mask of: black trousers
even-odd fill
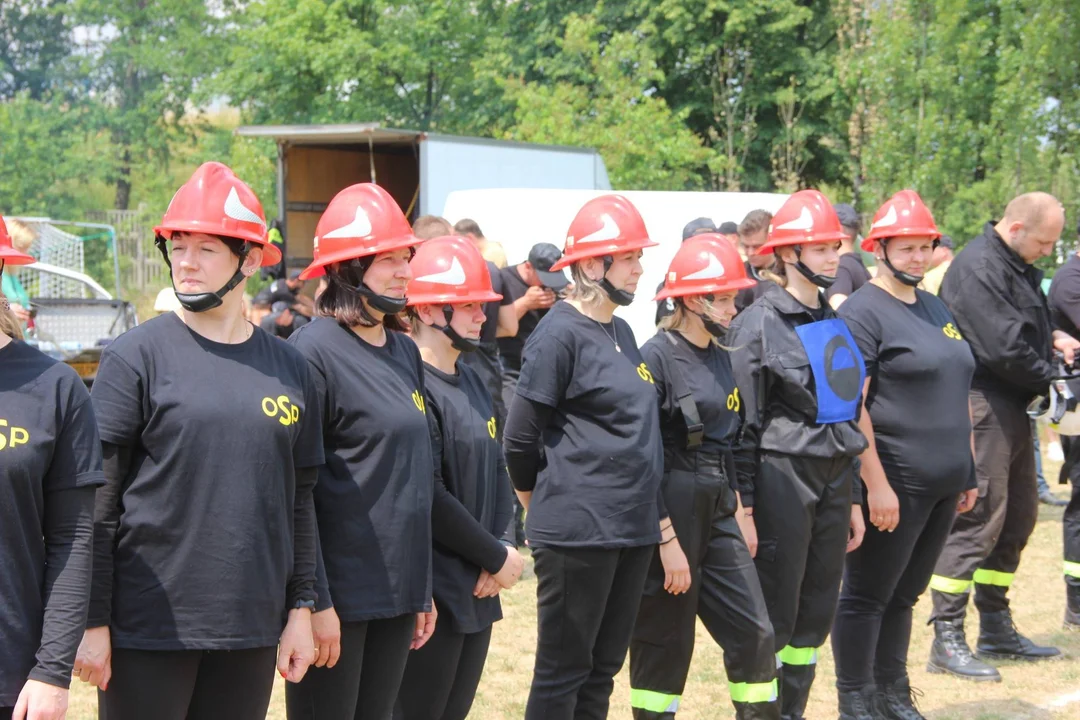
[[[839,605],[832,632],[832,645],[836,668],[838,689],[843,692],[860,689],[873,683],[890,684],[907,677],[907,657],[911,634],[913,608],[921,594],[925,591],[956,514],[957,495],[939,496],[913,495],[897,490],[900,510],[899,524],[892,533],[880,531],[870,523],[868,508],[864,506],[865,538],[860,548],[848,555]]]
[[[534,674],[525,714],[526,720],[604,720],[607,716],[614,678],[625,661],[654,545],[620,549],[538,548],[533,551],[534,567],[537,578],[538,632]]]
[[[780,669],[781,712],[784,718],[802,718],[816,672],[817,652],[824,643],[832,626],[843,572],[851,515],[854,467],[852,458],[819,459],[763,452],[756,481],[754,515],[759,541],[755,562],[774,631]]]
[[[1070,607],[1075,613],[1080,607],[1080,438],[1060,436],[1065,458],[1059,478],[1060,483],[1071,482],[1072,492],[1069,504],[1065,509],[1063,517],[1064,577],[1070,601]]]
[[[521,370],[510,367],[507,363],[502,363],[502,402],[504,413],[508,413],[514,398]],[[515,492],[513,498],[515,537],[516,544],[520,547],[526,545],[526,539],[524,521],[525,511]]]
[[[394,720],[463,720],[468,717],[482,675],[488,652],[492,631],[491,627],[476,633],[466,634],[453,631],[449,619],[444,623],[440,619],[431,638],[422,648],[410,653],[394,713]]]
[[[1036,524],[1038,511],[1033,438],[1025,405],[1012,398],[972,389],[970,396],[972,408],[976,471],[979,496],[972,511],[957,516],[930,583],[933,599],[932,620],[964,619],[972,584],[975,589],[975,605],[980,612],[997,612],[1009,609],[1007,594],[1024,548]]]
[[[264,720],[269,705],[276,669],[277,647],[253,649],[226,651],[185,650],[179,651],[151,651],[116,648],[112,650],[112,678],[106,691],[98,691],[99,720],[215,720],[222,718],[241,720]]]
[[[288,720],[391,720],[415,629],[416,614],[407,614],[395,618],[341,623],[341,656],[334,668],[310,668],[302,681],[286,686],[286,706]]]
[[[777,694],[774,636],[754,564],[733,514],[737,502],[724,474],[704,457],[695,472],[678,470],[668,471],[664,486],[665,504],[691,569],[692,583],[689,592],[676,596],[663,589],[665,575],[658,548],[654,551],[630,647],[631,703],[635,720],[674,719],[685,685],[695,645],[696,617],[700,618],[714,640],[722,647],[731,697],[741,718],[780,718]]]

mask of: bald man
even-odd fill
[[[1038,508],[1033,441],[1026,409],[1032,398],[1047,393],[1053,376],[1052,353],[1057,348],[1071,363],[1080,343],[1064,332],[1052,328],[1046,298],[1041,289],[1042,274],[1032,263],[1052,253],[1064,227],[1064,211],[1057,199],[1045,193],[1028,193],[1009,202],[1002,221],[987,223],[982,234],[973,240],[955,257],[944,278],[939,295],[953,313],[959,333],[968,341],[977,363],[968,400],[973,420],[974,472],[980,493],[972,511],[957,516],[931,581],[935,637],[928,669],[972,680],[1001,681],[997,670],[980,659],[1042,659],[1059,655],[1057,648],[1037,646],[1018,632],[1012,621],[1007,594],[1028,539],[1036,523]],[[979,637],[974,657],[963,634],[966,609],[972,588],[980,619]]]

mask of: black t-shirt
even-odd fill
[[[68,680],[81,632],[65,638],[43,638],[46,565],[46,510],[51,494],[75,488],[92,488],[103,484],[101,448],[93,411],[85,385],[71,368],[48,357],[19,341],[0,348],[0,707],[14,707],[22,686],[33,671],[35,679],[57,683]],[[91,559],[87,545],[81,559],[87,564],[81,596],[72,599],[85,619]],[[49,666],[58,663],[64,666],[60,671]],[[67,677],[55,677],[66,669]]]
[[[264,317],[260,322],[261,329],[274,336],[283,339],[288,339],[295,330],[309,322],[309,318],[294,313],[292,323],[283,326],[277,323],[275,318],[271,316]]]
[[[506,290],[501,270],[493,263],[487,262],[494,292],[503,295],[502,301],[489,302],[484,304],[485,321],[481,331],[480,346],[475,352],[462,354],[461,359],[478,373],[493,398],[500,396],[502,388],[499,346],[497,337],[499,313],[501,307],[512,304],[514,300]]]
[[[618,317],[606,326],[588,318],[567,302],[556,303],[531,336],[525,348],[517,395],[555,409],[553,418],[543,435],[546,463],[540,471],[530,505],[526,527],[531,547],[560,546],[620,547],[646,545],[659,541],[657,494],[663,471],[663,449],[660,435],[655,384],[627,323]]]
[[[294,569],[293,529],[297,470],[323,464],[318,397],[303,356],[258,328],[241,344],[221,344],[192,332],[175,313],[166,313],[120,336],[105,351],[91,392],[102,441],[131,449],[131,468],[124,482],[114,551],[111,632],[114,647],[149,650],[234,649],[276,646],[286,612],[286,587]]]
[[[501,359],[503,363],[513,370],[521,370],[523,348],[541,319],[547,314],[548,310],[529,310],[519,320],[518,331],[515,337],[502,337],[497,340]],[[499,271],[502,283],[502,292],[505,305],[511,303],[524,296],[530,286],[523,280],[517,270],[517,266],[509,266]],[[509,297],[509,303],[505,302]]]
[[[840,256],[835,282],[826,292],[826,296],[830,298],[838,294],[849,296],[869,282],[871,276],[864,263],[861,255],[857,250]]]
[[[891,485],[908,493],[946,496],[974,486],[974,468],[971,452],[971,427],[968,398],[975,363],[971,350],[958,331],[953,317],[939,297],[916,289],[916,303],[909,306],[875,285],[869,284],[848,298],[839,311],[863,355],[870,384],[865,403],[873,424],[876,448]]]
[[[322,402],[326,463],[321,469],[314,493],[324,570],[331,601],[343,622],[394,617],[431,609],[431,508],[434,474],[422,365],[418,348],[409,337],[389,330],[383,347],[371,345],[331,318],[317,318],[293,334],[289,341],[309,360]],[[326,589],[319,578],[319,609],[326,607]]]
[[[735,383],[728,353],[713,343],[705,348],[700,348],[686,340],[680,333],[661,331],[642,346],[642,354],[655,380],[660,408],[660,427],[665,447],[685,452],[687,436],[687,426],[675,394],[673,378],[675,369],[670,366],[669,358],[673,358],[687,388],[691,393],[704,429],[704,438],[697,451],[717,453],[732,450],[741,422],[739,411],[741,400]],[[674,338],[678,346],[674,345],[669,338]]]
[[[474,633],[483,630],[502,617],[499,597],[477,599],[472,594],[481,569],[497,572],[505,562],[506,552],[503,540],[512,516],[511,487],[495,431],[496,420],[491,399],[478,374],[459,362],[457,375],[449,375],[429,365],[425,365],[428,411],[434,420],[433,449],[438,461],[441,481],[451,497],[436,500],[432,512],[434,538],[433,575],[433,595],[439,611],[439,622],[451,622],[456,633]],[[448,512],[443,509],[442,502],[457,504]],[[467,511],[469,518],[453,512],[462,508]]]

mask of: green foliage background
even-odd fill
[[[88,211],[143,206],[156,213],[197,163],[213,158],[229,163],[256,188],[269,213],[275,212],[273,143],[236,138],[231,132],[238,123],[378,121],[386,126],[594,147],[602,153],[614,186],[621,189],[784,191],[820,187],[835,201],[852,200],[867,219],[892,192],[910,186],[922,193],[943,229],[963,243],[1020,191],[1044,188],[1064,201],[1072,228],[1080,210],[1080,3],[1069,0],[430,0],[12,0],[0,4],[0,212],[78,218]]]

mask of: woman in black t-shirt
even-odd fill
[[[0,638],[0,718],[25,717],[59,720],[65,716],[74,658],[85,624],[92,568],[93,505],[95,489],[103,483],[100,443],[89,397],[81,378],[70,368],[23,343],[21,326],[4,295],[0,292]],[[0,277],[7,266],[30,264],[35,259],[13,249],[4,221],[0,217]]]
[[[565,302],[557,303],[538,324],[525,346],[521,373],[504,434],[508,470],[521,502],[528,510],[526,534],[533,553],[538,584],[538,635],[534,675],[525,717],[530,720],[606,717],[614,675],[624,662],[653,548],[659,540],[664,567],[672,573],[671,589],[682,593],[690,586],[689,568],[665,512],[657,512],[663,464],[654,381],[626,322],[612,316],[617,306],[630,304],[641,273],[641,250],[654,245],[636,208],[623,196],[607,195],[591,200],[578,212],[568,232],[563,256],[551,271],[570,265],[574,285]]]
[[[860,720],[877,714],[854,711],[872,697],[877,712],[886,717],[920,718],[911,702],[906,664],[914,604],[926,589],[957,512],[967,512],[974,504],[977,492],[972,451],[968,393],[976,362],[944,303],[934,295],[915,289],[928,267],[939,233],[930,213],[914,191],[906,190],[894,196],[879,209],[863,248],[876,252],[879,270],[877,277],[850,297],[840,310],[865,359],[864,411],[858,422],[871,443],[861,457],[861,475],[868,491],[864,512],[867,530],[862,547],[849,555],[832,640],[841,706]]]
[[[99,714],[112,720],[155,718],[264,718],[269,701],[275,668],[292,683],[301,680],[313,658],[310,613],[314,605],[315,521],[311,490],[323,458],[317,397],[303,356],[244,320],[242,303],[246,278],[281,259],[277,248],[267,243],[264,214],[255,194],[224,165],[206,162],[175,195],[155,233],[183,311],[161,315],[122,335],[105,350],[91,394],[103,444],[106,486],[96,495],[94,576],[88,626],[75,668],[81,679],[99,686]]]
[[[511,488],[496,433],[496,415],[490,394],[479,374],[464,362],[465,354],[477,351],[485,318],[485,303],[495,304],[502,297],[493,291],[487,264],[473,242],[463,237],[440,237],[422,244],[410,264],[413,277],[407,289],[411,330],[425,363],[426,407],[435,429],[432,438],[435,459],[436,481],[432,510],[433,564],[433,594],[441,613],[431,641],[409,655],[394,717],[400,720],[464,720],[468,715],[485,665],[493,623],[502,617],[498,592],[512,586],[521,574],[524,561],[509,541],[505,541],[512,515]]]
[[[735,383],[727,350],[718,344],[735,314],[735,298],[739,291],[754,286],[735,248],[722,236],[706,234],[686,240],[673,258],[657,300],[673,299],[673,312],[662,319],[660,331],[641,348],[656,383],[665,456],[663,499],[690,566],[691,584],[688,592],[673,595],[665,589],[666,573],[658,550],[654,555],[630,648],[631,707],[637,720],[671,717],[678,708],[693,653],[697,616],[724,651],[730,695],[740,719],[779,719],[773,631],[752,557],[757,547],[752,524],[740,531],[744,516],[735,483],[732,451],[741,427],[741,396]]]
[[[316,227],[313,262],[301,275],[302,280],[326,274],[329,284],[316,303],[317,318],[294,333],[288,341],[307,358],[322,402],[325,461],[314,493],[321,549],[317,584],[318,604],[312,620],[317,654],[316,666],[300,684],[286,688],[289,720],[351,720],[355,717],[385,720],[392,712],[410,649],[419,649],[434,631],[435,615],[431,591],[431,512],[434,472],[422,359],[414,342],[401,331],[405,326],[398,316],[405,308],[413,247],[419,243],[398,205],[384,188],[367,182],[346,188],[333,198]]]
[[[821,290],[830,286],[838,264],[837,250],[843,231],[829,201],[816,189],[793,193],[771,220],[768,242],[758,252],[776,255],[776,284],[736,317],[726,338],[744,411],[743,437],[735,457],[742,501],[759,538],[755,562],[772,621],[779,663],[781,710],[784,717],[802,718],[816,672],[817,651],[829,634],[839,592],[845,554],[861,542],[863,526],[855,458],[867,447],[856,422],[864,366],[848,329],[827,304]]]

